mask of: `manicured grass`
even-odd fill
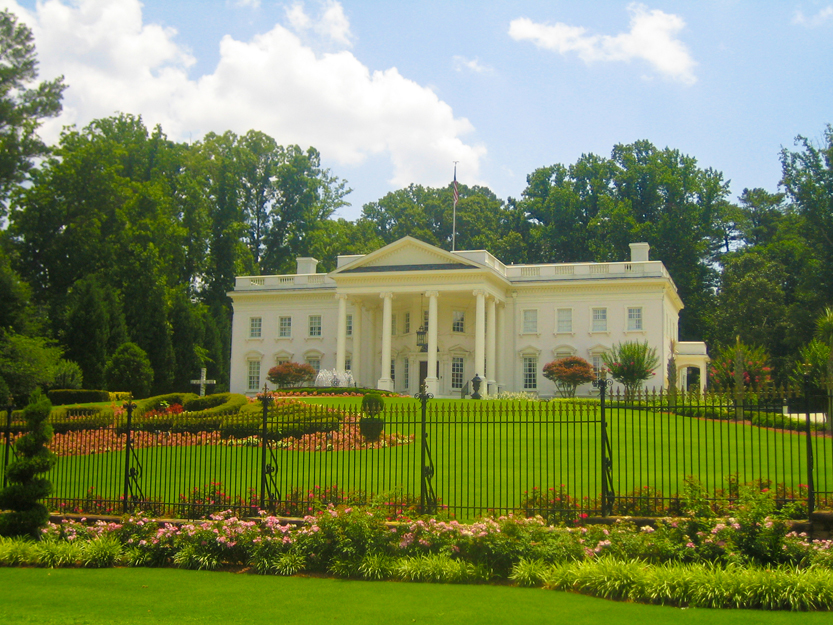
[[[585,404],[556,415],[538,412],[545,405],[532,402],[476,402],[456,400],[432,401],[428,419],[428,442],[435,469],[433,484],[442,504],[457,508],[459,518],[469,518],[493,509],[503,512],[519,508],[525,491],[563,487],[572,496],[595,498],[601,490],[601,443],[597,406]],[[611,439],[614,489],[623,495],[649,485],[667,496],[681,492],[686,475],[697,476],[709,491],[727,487],[726,477],[736,475],[741,483],[763,478],[793,487],[808,481],[805,471],[806,441],[801,433],[778,431],[735,422],[701,420],[658,412],[615,409],[608,412],[608,431]],[[293,490],[337,484],[342,490],[381,493],[398,489],[419,496],[420,426],[416,400],[409,398],[386,399],[386,431],[414,437],[414,443],[384,449],[310,452],[278,450],[266,462],[276,467],[277,489],[283,497]],[[145,497],[175,502],[181,494],[214,481],[222,482],[227,493],[244,497],[260,490],[260,452],[259,447],[209,446],[148,448],[136,451],[144,470],[140,481]],[[58,497],[82,498],[91,485],[97,494],[116,499],[123,489],[124,455],[117,452],[94,456],[62,458],[51,476]],[[833,491],[833,448],[830,437],[816,437],[816,491]],[[362,398],[313,398],[305,401],[334,407],[358,409]]]
[[[294,577],[290,578],[163,569],[54,569],[0,568],[0,623],[36,623],[40,625],[209,623],[272,623],[312,625],[335,622],[357,624],[399,623],[492,625],[524,623],[569,623],[573,625],[616,625],[649,622],[653,625],[715,625],[744,624],[779,625],[831,623],[830,613],[802,613],[731,610],[684,609],[615,602],[561,592],[510,587],[366,582]]]

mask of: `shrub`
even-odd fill
[[[750,346],[738,341],[736,345],[731,345],[719,350],[712,360],[709,369],[709,379],[710,385],[719,390],[730,391],[736,388],[735,368],[740,363],[743,388],[748,389],[758,389],[771,384],[771,369],[768,365],[768,356],[764,348]]]
[[[0,510],[8,510],[0,516],[0,536],[26,536],[37,537],[40,528],[45,525],[49,517],[48,508],[38,501],[50,495],[52,489],[50,481],[37,476],[48,472],[56,463],[56,456],[46,448],[52,437],[52,427],[47,423],[51,410],[51,403],[41,392],[35,392],[30,403],[23,411],[27,433],[18,439],[15,445],[15,460],[7,467],[6,476],[10,484],[0,492]]]
[[[361,434],[369,441],[374,441],[379,439],[384,429],[385,422],[379,415],[384,411],[384,401],[379,393],[371,392],[364,395],[362,402],[362,409],[363,415],[360,420],[359,425]]]
[[[603,354],[602,358],[605,365],[609,370],[613,379],[625,386],[626,399],[630,399],[635,396],[644,381],[650,379],[659,363],[659,359],[655,348],[650,347],[646,342],[628,342],[615,344],[611,351]]]
[[[62,387],[57,389],[48,391],[47,396],[53,405],[61,405],[85,403],[105,402],[110,400],[110,395],[108,391],[104,390],[88,390],[77,388],[77,389]]]
[[[58,363],[54,370],[54,378],[51,386],[58,389],[78,389],[82,388],[83,382],[83,374],[80,366],[75,362],[61,359]]]
[[[543,376],[554,382],[559,393],[564,397],[574,397],[576,389],[579,385],[591,382],[595,379],[595,373],[591,364],[583,358],[576,356],[569,356],[546,364],[543,368]]]
[[[132,393],[133,397],[142,398],[149,394],[154,374],[153,370],[147,355],[136,343],[127,342],[120,346],[109,360],[105,368],[105,379],[109,390],[128,391]]]
[[[299,363],[290,361],[275,366],[270,369],[267,375],[267,379],[278,387],[290,387],[312,382],[316,376],[316,372],[314,368],[307,363]]]

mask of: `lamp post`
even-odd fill
[[[416,333],[416,342],[421,352],[427,352],[428,347],[426,338],[427,330],[425,326],[421,325]]]

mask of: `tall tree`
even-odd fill
[[[5,217],[5,201],[11,189],[26,179],[34,164],[34,159],[45,155],[49,150],[36,133],[43,119],[56,116],[60,113],[62,93],[65,88],[61,78],[34,84],[37,77],[37,58],[31,30],[24,24],[18,22],[16,16],[7,10],[0,12],[0,94],[0,218]]]

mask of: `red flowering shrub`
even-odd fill
[[[274,384],[279,387],[297,386],[306,383],[312,382],[316,375],[315,369],[307,363],[285,362],[271,368],[268,372],[267,379]]]
[[[762,347],[754,347],[739,342],[735,345],[728,346],[718,351],[712,359],[709,370],[709,383],[713,388],[724,391],[734,389],[736,385],[735,376],[736,363],[741,363],[743,387],[747,389],[759,389],[772,383],[771,369],[768,365],[768,355]]]
[[[569,356],[546,364],[543,368],[543,376],[554,382],[559,393],[564,397],[574,397],[577,386],[593,381],[595,377],[595,373],[591,364],[583,358],[576,356]]]

